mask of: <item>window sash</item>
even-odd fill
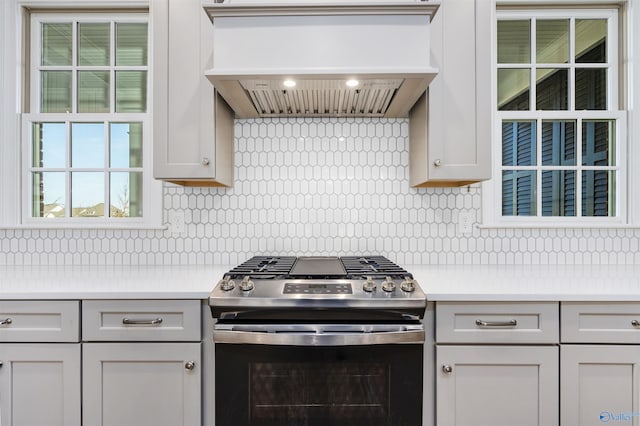
[[[493,194],[499,202],[494,205],[503,206],[502,193],[503,171],[536,171],[536,213],[531,216],[503,216],[501,208],[494,215],[500,220],[494,220],[495,224],[509,226],[546,226],[553,224],[561,226],[574,225],[578,223],[582,226],[601,226],[605,224],[619,225],[626,223],[627,199],[628,195],[627,186],[627,137],[626,133],[627,123],[627,113],[623,111],[586,111],[578,113],[574,112],[539,111],[533,114],[527,111],[510,111],[496,113],[494,133],[501,141],[494,150],[494,179],[489,182],[493,184]],[[555,170],[576,172],[575,192],[576,204],[576,216],[543,216],[542,211],[542,172]],[[536,161],[534,165],[502,166],[502,123],[504,121],[536,121]],[[546,120],[576,120],[575,139],[575,165],[542,165],[542,123]],[[616,173],[615,186],[615,216],[582,216],[582,171],[611,171]],[[616,137],[614,159],[613,165],[602,166],[582,165],[582,120],[610,120],[615,123],[613,131]]]
[[[107,13],[105,14],[33,14],[31,21],[31,34],[30,57],[31,64],[29,80],[30,97],[29,112],[34,113],[40,113],[42,88],[41,73],[45,71],[71,71],[71,113],[78,114],[78,72],[101,71],[109,73],[109,113],[114,113],[116,106],[115,91],[115,73],[119,71],[147,71],[147,93],[150,93],[150,82],[149,73],[152,56],[149,34],[152,32],[149,26],[147,40],[147,65],[142,66],[122,65],[116,65],[115,23],[150,23],[147,14],[141,13]],[[78,65],[78,44],[77,23],[110,23],[109,65],[100,65],[96,66]],[[41,29],[43,23],[72,23],[72,65],[41,65],[42,39]],[[147,95],[145,111],[150,112],[151,99]]]
[[[158,208],[157,197],[153,195],[157,190],[158,183],[149,176],[153,161],[148,152],[144,150],[144,144],[150,143],[148,133],[152,130],[151,118],[146,114],[83,114],[79,116],[71,117],[67,114],[24,114],[22,122],[22,181],[24,187],[22,205],[22,224],[40,226],[44,224],[63,227],[74,225],[82,225],[95,224],[99,227],[123,227],[148,224],[154,210]],[[33,124],[43,122],[52,122],[63,123],[68,126],[72,123],[101,123],[138,122],[142,124],[143,140],[143,161],[141,167],[111,167],[106,156],[102,167],[75,167],[67,160],[64,167],[37,167],[32,165],[33,153]],[[101,172],[104,176],[104,183],[102,200],[105,204],[105,216],[97,218],[71,217],[71,182],[69,174],[74,172]],[[66,212],[64,218],[53,218],[33,217],[33,202],[32,173],[41,171],[65,173],[65,205]],[[106,208],[110,203],[110,174],[119,172],[141,172],[143,177],[142,196],[142,217],[110,217]],[[67,157],[70,156],[68,134],[67,136]],[[105,152],[109,150],[108,143]]]

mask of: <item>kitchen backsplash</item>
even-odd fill
[[[237,120],[235,127],[235,184],[233,188],[184,188],[166,184],[164,191],[164,219],[173,225],[161,230],[0,230],[0,265],[166,264],[236,264],[257,254],[303,255],[337,255],[380,254],[402,264],[640,264],[640,230],[606,229],[480,229],[474,226],[469,233],[459,226],[461,213],[477,224],[481,218],[481,186],[437,189],[415,189],[408,186],[408,119],[350,119],[328,118],[323,119],[267,119]]]

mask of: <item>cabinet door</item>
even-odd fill
[[[561,377],[560,384],[561,406],[561,426],[593,426],[607,423],[636,425],[640,424],[639,388],[640,378],[640,346],[594,345],[579,345],[573,346],[561,345]]]
[[[220,186],[231,186],[233,177],[233,114],[205,76],[205,70],[212,68],[213,26],[199,0],[151,0],[154,48],[154,112],[154,177],[183,185]]]
[[[436,413],[438,426],[549,426],[558,425],[558,348],[554,346],[539,347],[505,346],[438,346],[436,350]]]
[[[200,343],[91,343],[83,345],[83,426],[201,426],[201,352]]]
[[[0,344],[0,425],[8,426],[81,426],[81,403],[80,344]]]
[[[489,179],[491,175],[491,107],[491,22],[492,4],[487,0],[444,0],[433,18],[431,29],[431,41],[432,65],[440,71],[430,84],[426,95],[417,102],[410,114],[410,186],[458,186]]]

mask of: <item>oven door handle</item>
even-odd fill
[[[214,343],[301,346],[344,346],[367,345],[396,344],[423,344],[425,340],[424,324],[398,325],[357,325],[331,324],[269,325],[241,325],[217,324],[214,326],[213,337]]]

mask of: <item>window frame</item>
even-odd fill
[[[56,229],[60,228],[87,229],[164,229],[162,221],[162,183],[153,178],[153,137],[152,132],[153,80],[152,65],[153,61],[152,26],[153,20],[148,10],[143,12],[138,8],[130,11],[126,9],[93,11],[88,10],[74,11],[52,8],[31,13],[14,2],[28,33],[27,41],[17,38],[17,54],[24,59],[29,58],[30,68],[23,71],[24,83],[18,94],[26,95],[22,108],[25,112],[19,113],[18,138],[16,142],[21,159],[13,174],[20,180],[17,209],[0,211],[0,226],[5,228]],[[32,154],[32,130],[34,122],[141,122],[143,131],[142,148],[143,161],[140,169],[142,173],[142,217],[110,218],[106,208],[104,217],[72,218],[50,218],[32,217],[33,191],[31,182]],[[115,113],[115,76],[111,75],[110,102],[110,113],[40,113],[40,67],[41,41],[39,35],[41,22],[78,22],[145,22],[148,26],[147,49],[147,65],[127,68],[144,68],[147,73],[147,103],[146,112],[136,113]],[[100,68],[108,68],[111,74],[115,73],[115,46],[110,42],[110,53],[113,59],[109,65]],[[105,176],[105,208],[110,201],[108,190],[109,167],[104,170]],[[77,103],[77,87],[72,89],[72,102]],[[71,169],[67,163],[66,174]],[[75,64],[67,68],[77,69]],[[65,207],[71,212],[72,205]],[[66,191],[70,191],[68,182]],[[67,201],[71,195],[67,192]],[[72,54],[77,55],[75,48]]]
[[[549,6],[549,2],[532,0],[516,2],[512,1],[499,1],[492,20],[492,44],[490,48],[492,67],[492,156],[493,179],[483,183],[483,228],[593,228],[626,227],[637,222],[637,197],[632,197],[632,178],[638,174],[633,172],[632,164],[638,164],[637,153],[632,159],[632,148],[629,144],[629,114],[622,105],[626,99],[625,90],[632,96],[633,86],[627,77],[631,64],[626,64],[628,58],[624,48],[635,47],[625,45],[625,40],[632,40],[629,22],[631,13],[627,10],[627,21],[622,19],[625,15],[617,8],[621,2],[598,2],[570,1],[556,7]],[[544,19],[583,18],[606,18],[615,25],[608,25],[609,57],[606,64],[611,74],[607,79],[607,110],[586,110],[546,111],[536,110],[533,104],[527,111],[497,111],[498,68],[510,68],[497,63],[497,22],[503,19],[528,19],[532,18]],[[578,215],[580,204],[576,199],[576,216],[542,216],[541,193],[541,170],[588,170],[591,166],[583,166],[581,158],[576,155],[576,166],[542,166],[541,154],[542,122],[549,119],[575,121],[578,128],[579,119],[614,119],[616,140],[614,166],[609,167],[597,166],[598,170],[617,169],[615,203],[616,216],[599,217]],[[536,216],[502,216],[502,172],[503,168],[511,169],[536,170]],[[536,166],[502,166],[502,120],[531,121],[536,122]],[[531,45],[533,60],[521,67],[535,70],[537,66],[535,59],[535,28],[532,24]],[[573,108],[575,97],[574,79],[569,76],[570,98],[568,106]],[[534,95],[536,86],[535,72],[530,72],[530,91]],[[581,179],[577,173],[575,198],[581,198]],[[580,66],[573,57],[563,68],[570,70]],[[576,145],[581,145],[581,129],[576,128]],[[574,56],[574,45],[569,45],[569,53]],[[535,97],[531,95],[531,102],[535,103]],[[551,64],[550,68],[556,68],[555,64]]]

